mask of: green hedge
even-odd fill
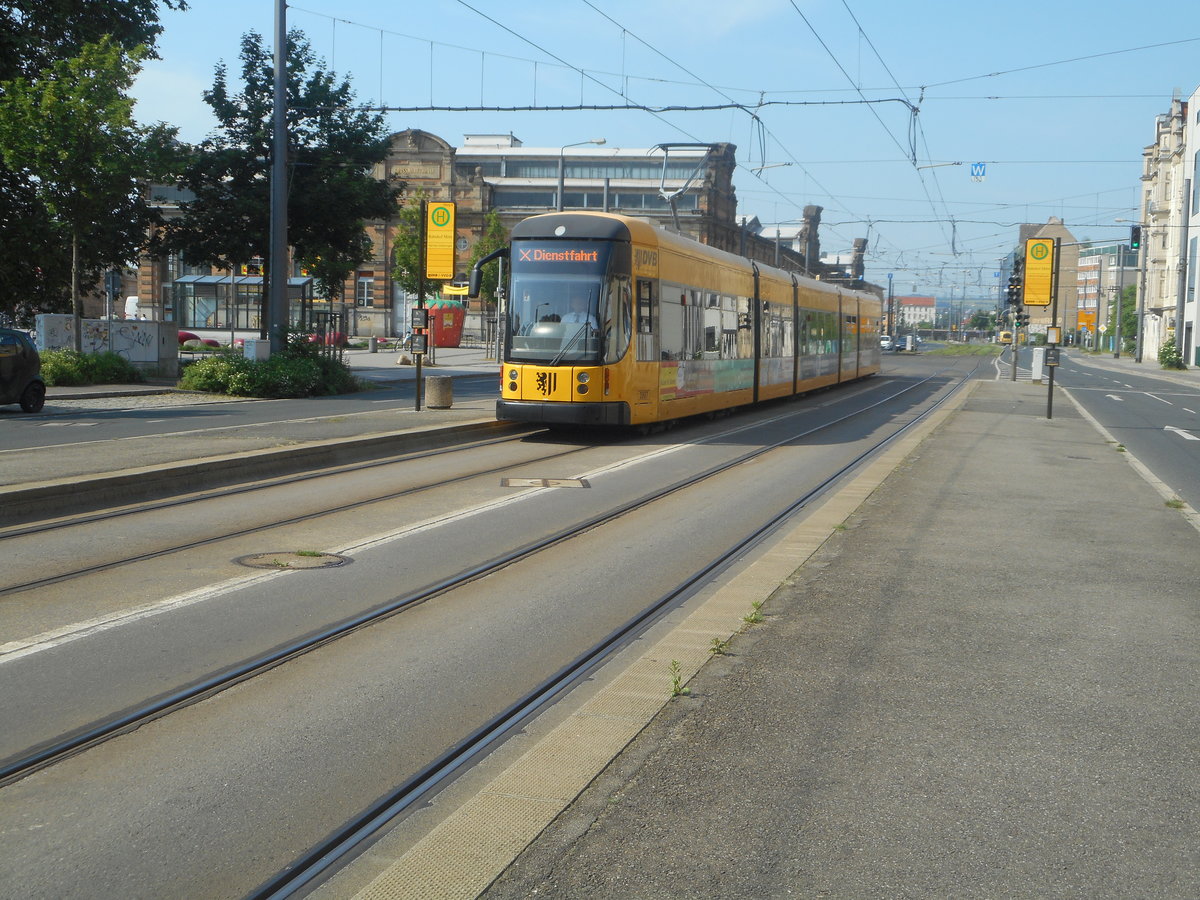
[[[63,349],[43,351],[40,355],[42,376],[48,386],[75,386],[99,384],[121,384],[140,383],[144,381],[144,375],[125,358],[116,353],[82,354],[72,350]]]
[[[228,351],[188,364],[182,375],[180,386],[191,390],[240,396],[279,399],[327,395],[357,391],[360,386],[346,365],[335,358],[306,350],[293,343],[282,353],[262,361],[253,361]]]

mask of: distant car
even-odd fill
[[[880,337],[880,349],[886,351],[894,350],[894,344],[892,338],[889,336],[885,335]]]
[[[30,413],[40,412],[45,404],[46,386],[40,374],[40,356],[30,337],[25,332],[8,328],[0,328],[0,404],[19,403],[23,411]]]

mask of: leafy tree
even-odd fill
[[[483,232],[480,239],[473,248],[470,261],[472,269],[478,260],[507,244],[507,234],[496,209],[492,207],[485,216]],[[483,267],[481,271],[481,297],[485,304],[494,305],[499,277],[499,260],[494,260]]]
[[[158,21],[159,7],[186,11],[188,0],[124,0],[118,3],[89,0],[0,0],[0,81],[21,77],[32,78],[55,63],[78,55],[86,44],[93,43],[106,36],[116,45],[130,51],[139,46],[146,47],[149,58],[156,58],[153,48],[162,27]]]
[[[364,225],[367,220],[392,217],[401,186],[376,179],[371,171],[388,153],[388,133],[382,116],[353,110],[354,94],[349,83],[322,70],[301,31],[291,31],[287,45],[288,236],[296,261],[315,272],[324,295],[339,298],[345,278],[374,253]],[[241,90],[234,89],[224,62],[216,67],[214,87],[203,95],[219,122],[218,129],[196,148],[181,180],[196,196],[182,205],[182,216],[170,224],[167,245],[182,251],[189,260],[228,269],[268,254],[270,226],[270,175],[273,152],[273,57],[260,35],[251,31],[242,37]]]
[[[53,63],[34,78],[15,78],[0,85],[4,100],[0,107],[0,157],[10,173],[24,184],[23,201],[45,212],[33,222],[31,230],[70,250],[70,294],[73,298],[76,350],[80,349],[82,304],[80,286],[85,275],[93,278],[101,268],[124,264],[135,257],[156,214],[139,182],[143,178],[163,178],[173,165],[174,130],[162,124],[147,129],[137,125],[132,116],[133,102],[127,94],[147,52],[139,47],[128,53],[108,38],[82,46],[79,55]]]
[[[972,330],[983,331],[989,331],[996,329],[996,315],[994,311],[982,311],[976,310],[971,314],[967,327]]]
[[[106,37],[129,52],[140,46],[148,58],[155,58],[154,44],[162,29],[158,22],[159,7],[186,10],[186,0],[126,0],[120,3],[98,3],[93,0],[0,0],[0,108],[9,102],[3,83],[22,78],[31,83],[55,64],[80,54],[84,46]],[[59,223],[46,207],[27,171],[15,171],[6,165],[0,151],[0,313],[26,324],[38,310],[52,311],[69,308],[70,260],[69,245]]]
[[[393,280],[409,295],[417,295],[419,288],[419,284],[422,267],[420,236],[422,214],[421,209],[422,202],[429,199],[428,193],[423,190],[419,190],[407,198],[397,216],[397,234],[393,241]]]

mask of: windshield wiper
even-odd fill
[[[589,323],[585,321],[549,364],[550,367],[559,365],[566,353],[570,351],[580,336],[584,334],[588,327]]]

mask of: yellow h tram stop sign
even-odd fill
[[[425,278],[432,281],[450,281],[454,279],[456,233],[455,229],[456,205],[452,202],[428,202],[426,216]]]
[[[1027,306],[1049,306],[1052,302],[1053,287],[1055,264],[1055,239],[1035,238],[1025,241],[1025,255],[1023,275],[1023,293],[1022,302]]]

